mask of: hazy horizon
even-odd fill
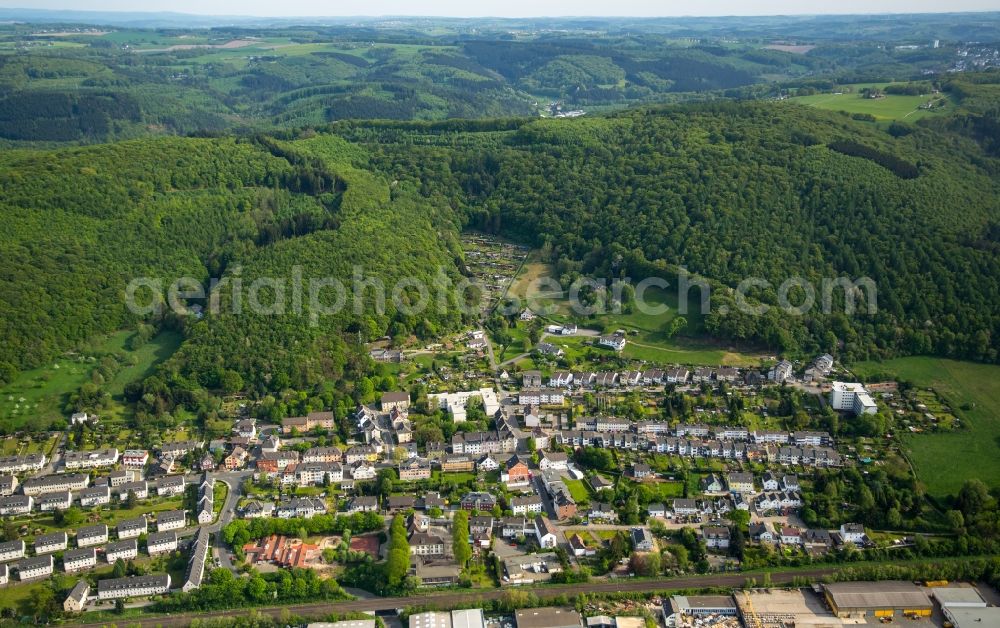
[[[312,0],[287,0],[279,4],[257,0],[148,0],[137,9],[133,0],[82,0],[67,8],[65,0],[36,0],[25,6],[25,0],[11,2],[0,0],[0,9],[41,10],[75,12],[170,13],[203,16],[277,18],[410,17],[450,17],[454,18],[629,17],[643,18],[664,17],[736,17],[848,15],[979,12],[1000,10],[998,0],[958,0],[942,12],[940,3],[929,0],[845,0],[832,6],[828,3],[804,3],[791,0],[764,0],[750,4],[729,0],[708,0],[697,4],[697,10],[690,10],[690,4],[658,2],[654,0],[626,0],[611,4],[594,0],[578,0],[574,2],[553,2],[543,5],[525,0],[482,0],[474,4],[459,0],[429,0],[417,3],[398,0],[348,0],[332,5]]]

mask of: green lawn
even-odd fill
[[[1000,366],[925,357],[911,357],[880,362],[869,362],[856,365],[853,370],[862,375],[890,373],[917,386],[934,388],[950,403],[965,426],[957,431],[906,435],[905,441],[910,451],[910,457],[919,478],[926,486],[929,493],[937,498],[955,494],[967,478],[979,478],[994,488],[1000,487]],[[969,410],[960,408],[969,403]]]
[[[573,499],[578,503],[590,501],[590,494],[585,482],[582,480],[564,479],[564,483],[567,487]]]

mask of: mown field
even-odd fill
[[[910,457],[919,478],[926,486],[928,493],[940,499],[956,493],[966,479],[979,478],[994,488],[1000,487],[1000,366],[926,357],[910,357],[880,362],[867,362],[856,365],[854,370],[861,375],[889,374],[920,387],[933,387],[947,400],[964,425],[963,429],[951,432],[915,434],[906,436]]]
[[[942,94],[934,95],[930,94],[913,96],[889,94],[879,99],[866,99],[861,96],[861,90],[866,87],[883,87],[887,84],[856,84],[850,86],[853,91],[840,93],[827,93],[789,98],[790,102],[836,111],[844,111],[850,113],[870,114],[880,121],[904,120],[912,122],[924,117],[942,115],[954,111],[950,101],[948,105],[931,110],[918,108],[929,100],[948,97]]]

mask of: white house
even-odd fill
[[[25,544],[23,540],[19,539],[17,540],[1,543],[0,544],[0,562],[4,562],[13,560],[23,558],[25,554]]]
[[[156,574],[158,575],[135,576],[130,577],[99,580],[98,585],[98,599],[102,600],[119,599],[134,597],[145,597],[167,593],[170,587],[170,576],[166,574]]]
[[[566,470],[568,467],[568,458],[565,453],[559,452],[543,451],[539,461],[539,468],[542,470]]]
[[[622,351],[626,345],[626,338],[624,330],[618,330],[613,334],[600,336],[598,340],[598,345],[601,346],[608,347],[616,351]]]
[[[129,560],[138,557],[138,549],[136,539],[129,539],[127,540],[114,542],[107,545],[105,549],[105,557],[108,564],[113,564],[118,560]]]
[[[52,575],[53,572],[54,562],[52,555],[44,555],[46,556],[25,559],[18,564],[18,576],[21,581]]]
[[[97,567],[97,559],[96,548],[83,548],[68,550],[63,554],[63,563],[65,572],[70,573],[86,569]]]
[[[858,523],[845,523],[840,526],[839,530],[841,538],[846,542],[857,544],[862,544],[866,538],[866,534],[863,525]]]
[[[151,556],[174,551],[178,548],[178,542],[176,532],[159,532],[149,534],[147,538],[147,553]]]
[[[557,533],[555,528],[549,519],[540,514],[534,518],[534,531],[536,539],[540,547],[544,549],[549,549],[557,547]]]
[[[118,539],[129,539],[136,538],[147,532],[147,522],[144,516],[140,516],[135,518],[122,521],[117,526]]]

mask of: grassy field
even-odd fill
[[[914,121],[924,117],[940,115],[954,110],[951,104],[931,110],[919,109],[920,106],[933,98],[940,98],[945,96],[931,94],[914,96],[889,94],[879,99],[865,99],[859,94],[863,87],[883,87],[887,84],[859,84],[851,86],[854,92],[836,93],[832,94],[828,93],[789,98],[789,102],[797,103],[824,109],[854,113],[871,114],[879,121],[903,120]]]
[[[134,351],[126,348],[126,342],[133,332],[121,331],[102,339],[87,350],[68,354],[48,365],[20,373],[14,381],[0,389],[0,425],[9,431],[25,428],[45,429],[53,422],[68,418],[65,406],[69,395],[90,380],[96,361],[95,356],[111,353],[118,356],[123,365],[113,378],[104,385],[116,402],[109,412],[111,416],[121,415],[125,410],[121,396],[127,383],[145,377],[161,362],[174,352],[181,343],[181,335],[175,332],[163,332]]]
[[[1000,366],[957,361],[927,357],[909,357],[879,363],[869,362],[856,365],[853,370],[862,375],[890,374],[921,387],[933,387],[954,409],[965,428],[952,432],[914,434],[905,436],[911,459],[919,478],[926,486],[929,493],[937,498],[955,494],[965,479],[979,478],[994,488],[1000,487]]]

